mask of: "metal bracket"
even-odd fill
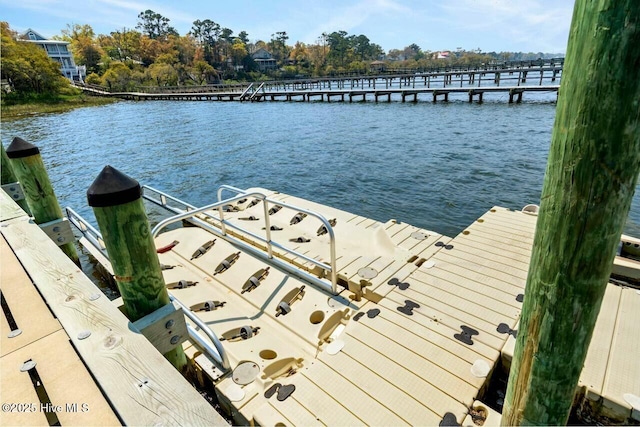
[[[23,200],[25,197],[20,183],[18,181],[13,183],[5,184],[1,186],[4,191],[15,201]]]
[[[67,218],[62,218],[45,223],[39,225],[42,230],[59,246],[72,242],[76,239],[73,233],[69,222]]]
[[[188,336],[186,322],[182,308],[174,306],[174,303],[170,303],[134,322],[133,326],[141,332],[156,348],[160,353],[164,354],[172,350],[187,340]]]

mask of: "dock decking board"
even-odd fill
[[[622,398],[626,392],[640,397],[640,364],[637,356],[640,352],[640,340],[636,339],[638,326],[640,322],[640,291],[634,289],[626,288],[621,290],[620,302],[607,369],[604,380],[602,396],[606,399],[631,409],[631,405]]]
[[[400,362],[415,374],[445,394],[463,404],[473,395],[477,394],[479,379],[471,377],[464,364],[460,362],[461,369],[452,373],[453,368],[442,358],[433,361],[430,351],[437,346],[407,328],[408,324],[404,327],[378,316],[373,319],[360,319],[366,322],[371,320],[370,324],[355,325],[345,331],[352,340],[354,336],[361,342],[379,346],[378,351],[394,361]],[[345,348],[351,342],[345,340]],[[435,412],[439,412],[444,408],[436,408]],[[446,356],[444,352],[437,353]]]
[[[379,307],[384,307],[388,310],[383,310],[380,314],[381,318],[397,325],[402,325],[408,330],[431,342],[454,355],[468,362],[473,363],[479,358],[484,358],[488,360],[495,360],[500,351],[481,342],[474,342],[474,346],[469,346],[460,342],[454,338],[454,334],[460,332],[459,328],[456,328],[442,321],[429,317],[427,321],[424,316],[408,317],[402,315],[397,309],[399,304],[387,298],[379,302]]]
[[[62,425],[100,425],[109,426],[121,424],[69,342],[69,338],[63,330],[58,330],[2,357],[1,362],[2,380],[0,391],[4,402],[11,402],[34,405],[36,413],[26,413],[22,411],[8,412],[2,411],[0,418],[0,425],[48,425],[44,410],[41,410],[41,402],[32,384],[28,373],[19,371],[22,364],[30,359],[37,363],[35,368],[50,399],[52,405],[60,405],[63,409],[55,414]],[[67,404],[78,404],[77,412],[66,409]],[[83,411],[83,404],[87,405]]]
[[[2,221],[1,233],[66,332],[77,352],[109,400],[122,422],[127,424],[184,423],[188,424],[227,425],[226,421],[203,399],[163,357],[142,334],[134,333],[130,328],[130,323],[115,306],[104,295],[92,301],[89,297],[99,291],[95,286],[65,255],[38,226],[34,224],[24,215],[13,219]],[[0,192],[0,210],[5,211],[5,205],[15,203],[8,199],[4,192]],[[92,334],[86,339],[78,339],[78,333],[89,330]],[[148,379],[146,384],[140,383],[141,379]]]
[[[313,347],[316,329],[308,324],[308,312],[322,306],[310,301],[297,302],[291,313],[277,320],[271,312],[286,288],[270,294],[267,282],[247,296],[259,308],[254,319],[260,319],[260,310],[269,317],[268,325],[274,322],[285,327],[286,335],[307,341],[303,366],[296,375],[275,380],[297,385],[289,406],[266,401],[261,394],[268,385],[252,385],[253,398],[237,403],[248,418],[276,420],[281,419],[297,425],[303,420],[330,424],[334,419],[310,395],[323,396],[324,403],[334,405],[353,422],[395,424],[407,423],[414,424],[437,423],[447,411],[454,413],[459,422],[467,415],[467,407],[473,403],[486,380],[470,373],[473,363],[483,359],[492,369],[511,335],[496,331],[500,322],[516,329],[522,305],[515,297],[524,293],[537,217],[495,206],[453,239],[394,220],[382,223],[279,193],[276,198],[305,208],[318,210],[327,218],[338,218],[336,233],[337,263],[340,277],[355,283],[360,281],[359,270],[364,267],[372,268],[377,273],[367,288],[381,298],[377,304],[364,299],[350,304],[351,309],[366,314],[372,307],[380,310],[377,316],[351,319],[338,339],[344,342],[342,350],[333,356],[325,352],[325,343],[316,354]],[[328,238],[315,236],[316,224],[306,219],[296,225],[288,225],[294,212],[282,210],[271,217],[273,224],[281,225],[286,231],[272,234],[279,239],[293,234],[312,237],[312,243],[291,245],[303,254],[318,259],[328,260]],[[239,296],[228,280],[237,284],[246,280],[236,272],[253,270],[257,265],[245,257],[231,270],[212,279]],[[381,253],[352,254],[352,240],[362,242],[381,232],[373,241],[380,245]],[[471,346],[456,339],[463,325],[478,330]],[[214,266],[227,254],[206,255],[193,264]],[[260,218],[261,208],[254,208],[224,216],[243,226],[237,218],[253,212]],[[312,269],[307,261],[294,255],[279,255],[301,268]],[[403,306],[407,299],[418,303],[411,317],[401,313],[396,308]],[[602,389],[609,383],[613,389],[620,379],[608,381],[604,374],[596,381]],[[389,283],[391,278],[411,284],[407,290]],[[415,239],[413,232],[425,233],[426,239]],[[396,411],[403,402],[413,410]],[[275,416],[260,415],[264,410],[277,411]],[[186,253],[198,246],[193,244],[181,250]],[[597,364],[612,363],[608,355]],[[321,255],[321,248],[326,248],[327,255]],[[256,233],[257,222],[250,225]],[[381,417],[371,415],[383,410]],[[266,346],[264,335],[259,342]],[[202,315],[213,320],[215,315]]]
[[[53,316],[33,285],[31,281],[4,238],[0,236],[0,257],[2,261],[2,267],[0,273],[0,279],[2,295],[18,327],[23,333],[11,339],[7,338],[10,329],[6,319],[2,315],[2,328],[0,328],[2,343],[0,350],[0,355],[4,356],[50,334],[62,329],[61,325]]]
[[[613,333],[618,315],[621,293],[622,288],[608,284],[606,290],[587,355],[584,363],[584,367],[580,377],[580,384],[584,385],[595,392],[601,395],[603,389],[604,379],[612,349]]]

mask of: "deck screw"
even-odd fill
[[[16,330],[12,330],[7,336],[9,338],[13,338],[18,336],[23,332],[19,329],[14,329]]]
[[[29,360],[22,365],[20,369],[21,372],[26,372],[34,368],[35,368],[36,364],[37,363],[32,360]]]

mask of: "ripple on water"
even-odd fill
[[[503,99],[487,97],[482,105],[465,103],[464,99],[454,99],[449,103],[305,103],[127,102],[5,122],[1,131],[4,144],[19,136],[39,146],[61,204],[72,206],[83,215],[93,218],[85,199],[86,190],[102,168],[108,163],[146,184],[157,187],[197,205],[209,203],[216,197],[215,190],[221,183],[240,187],[261,186],[297,195],[383,221],[394,218],[449,235],[455,235],[495,204],[518,209],[528,203],[537,203],[540,195],[555,112],[552,95],[516,105],[507,105]],[[636,195],[630,215],[630,225],[640,224],[640,205]]]

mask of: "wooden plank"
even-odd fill
[[[455,239],[453,241],[453,249],[446,251],[450,254],[461,259],[469,260],[499,270],[506,271],[518,277],[522,277],[526,278],[529,266],[529,259],[523,262],[494,255],[483,250],[461,244],[457,245]]]
[[[2,382],[0,386],[3,402],[29,403],[36,411],[39,417],[19,412],[2,412],[2,425],[25,425],[39,418],[38,425],[47,425],[45,415],[41,408],[41,403],[27,372],[21,372],[20,368],[25,361],[32,360],[37,363],[35,368],[50,399],[52,405],[59,405],[63,409],[56,413],[61,425],[120,425],[119,421],[81,361],[71,346],[68,337],[63,330],[59,330],[11,353],[2,358]],[[77,404],[76,411],[69,405]]]
[[[621,289],[620,303],[613,340],[603,387],[603,397],[617,403],[624,402],[625,406],[630,408],[630,405],[623,400],[623,394],[628,393],[640,396],[640,364],[637,357],[640,353],[640,340],[636,339],[638,326],[640,322],[640,291],[629,288]]]
[[[429,416],[414,424],[438,422],[448,412],[455,414],[457,419],[463,419],[467,412],[467,407],[452,397],[432,385],[414,373],[400,361],[396,361],[386,356],[377,349],[370,347],[376,343],[361,342],[356,335],[346,342],[342,352],[365,366],[397,387],[404,392],[410,395],[430,411]],[[401,404],[402,412],[403,416],[406,406]],[[398,407],[390,409],[398,411]],[[431,413],[437,417],[435,420]],[[423,412],[420,407],[418,412]]]
[[[530,259],[530,252],[526,254],[521,254],[512,250],[512,248],[500,245],[496,245],[492,242],[480,241],[469,239],[464,235],[459,235],[453,242],[455,248],[465,250],[465,248],[476,253],[479,251],[486,254],[490,257],[511,262],[511,261],[528,266]]]
[[[532,246],[532,238],[519,236],[513,234],[491,224],[474,222],[464,230],[473,233],[482,233],[483,235],[490,236],[493,238],[506,241],[509,246],[516,246],[525,249],[531,250]]]
[[[474,305],[482,306],[488,310],[514,318],[518,317],[521,311],[519,306],[513,297],[506,295],[507,299],[512,301],[504,301],[498,296],[505,296],[505,292],[499,292],[494,289],[484,287],[478,284],[470,284],[460,278],[451,277],[451,280],[443,279],[429,273],[437,268],[435,267],[426,272],[416,271],[409,278],[409,280],[416,280],[414,289],[427,294],[431,294],[431,288],[436,288],[440,290],[464,299],[473,301]],[[424,286],[420,286],[421,283],[428,286],[423,290]]]
[[[326,425],[385,425],[389,426],[403,424],[403,420],[387,408],[381,405],[370,396],[367,390],[362,389],[335,370],[336,362],[331,356],[324,360],[314,360],[308,368],[301,371],[302,375],[311,381],[323,391],[319,392],[337,398],[341,405],[345,405],[348,410],[352,415],[348,420],[339,420],[335,423]],[[327,423],[324,417],[319,417],[323,422]],[[353,416],[358,417],[353,422]]]
[[[3,315],[2,327],[0,330],[2,342],[0,353],[3,356],[63,328],[53,316],[40,296],[4,238],[0,237],[0,257],[2,261],[2,267],[0,271],[0,285],[2,292],[2,297],[6,302],[17,326],[23,333],[13,338],[7,338],[10,331],[9,326]]]
[[[413,300],[419,303],[432,304],[439,304],[446,305],[461,313],[470,315],[494,325],[493,330],[499,324],[503,322],[512,325],[517,319],[520,313],[516,310],[505,313],[479,305],[471,298],[467,299],[456,295],[429,284],[425,284],[419,291],[415,286],[408,289],[397,295],[389,295],[389,298],[396,300],[404,298]]]
[[[466,325],[486,334],[484,334],[474,337],[474,341],[480,341],[497,350],[502,347],[506,338],[505,336],[497,332],[496,328],[499,323],[493,323],[469,313],[462,309],[445,304],[440,301],[425,297],[418,293],[412,292],[403,297],[396,293],[387,296],[387,298],[395,303],[397,307],[405,305],[405,300],[411,300],[420,304],[420,307],[413,309],[414,314],[422,315],[428,318],[437,320],[454,329],[460,328],[461,325]],[[512,322],[508,323],[511,328],[515,327],[516,319]]]
[[[587,387],[599,395],[602,395],[603,384],[612,348],[612,341],[614,337],[614,331],[618,315],[621,293],[621,287],[609,283],[606,290],[593,334],[580,378],[580,384]]]
[[[376,343],[376,347],[383,349],[385,356],[394,360],[401,361],[404,366],[420,377],[448,395],[464,404],[470,398],[476,395],[479,388],[485,380],[473,377],[470,371],[470,365],[454,356],[452,357],[444,352],[437,352],[435,357],[431,352],[436,346],[415,333],[384,318],[378,316],[373,319],[367,319],[367,323],[358,324],[346,329],[346,333],[362,342],[370,344]],[[454,361],[453,365],[446,364],[449,360]]]
[[[454,263],[468,268],[472,264],[483,268],[472,268],[476,271],[488,269],[487,275],[498,278],[502,278],[506,281],[514,280],[507,277],[512,276],[515,280],[526,281],[527,271],[516,267],[511,267],[505,264],[493,261],[493,260],[480,256],[461,251],[440,251],[432,258],[436,260],[442,257],[452,263]]]
[[[22,210],[18,204],[14,202],[11,198],[4,190],[0,190],[0,221],[5,221],[21,217],[28,217],[28,215]]]
[[[517,295],[523,293],[523,289],[509,283],[499,281],[495,279],[469,272],[463,275],[466,271],[458,268],[455,274],[447,270],[447,264],[441,261],[430,268],[426,269],[422,268],[417,270],[412,274],[419,278],[419,274],[424,274],[453,283],[460,287],[481,292],[482,294],[495,299],[511,306],[521,309],[522,303],[516,300]]]
[[[472,347],[462,343],[454,338],[454,334],[459,333],[460,330],[436,319],[423,316],[407,317],[401,314],[397,309],[399,304],[387,298],[380,301],[379,305],[388,309],[381,312],[380,316],[415,333],[456,356],[463,359],[472,364],[481,357],[490,360],[496,360],[499,354],[498,350],[481,342],[476,341]]]
[[[510,274],[491,268],[465,260],[461,260],[444,251],[439,251],[432,259],[437,267],[463,277],[470,277],[475,281],[487,284],[492,282],[501,287],[505,284],[511,285],[523,290],[526,283],[526,278],[516,277]]]
[[[99,291],[95,286],[57,247],[37,226],[21,219],[4,222],[1,232],[66,331],[84,362],[109,398],[111,403],[124,423],[141,425],[161,423],[210,424],[227,425],[226,421],[201,397],[143,336],[130,330],[128,321],[116,307],[105,296],[92,301],[88,298]],[[78,339],[79,332],[91,331],[90,338],[82,340]]]
[[[389,372],[378,372],[366,366],[366,361],[361,362],[349,356],[343,351],[331,356],[319,355],[320,359],[331,357],[332,366],[347,379],[354,383],[360,388],[367,391],[369,395],[383,406],[393,411],[406,423],[411,425],[424,424],[434,424],[440,421],[439,417],[412,396],[415,390],[405,391],[395,383],[395,377],[384,377]]]
[[[320,384],[310,379],[308,373],[314,369],[315,365],[322,363],[315,360],[309,368],[301,371],[302,375],[298,374],[283,382],[283,384],[293,383],[297,388],[290,398],[294,397],[297,402],[304,407],[316,417],[319,422],[328,426],[337,425],[361,425],[363,421],[355,416],[350,406],[345,398],[348,394],[341,393],[336,390],[333,392],[323,387],[327,384]],[[339,381],[336,375],[326,379]],[[384,418],[384,412],[380,415]]]
[[[531,228],[530,227],[522,226],[519,224],[510,223],[506,221],[502,218],[494,216],[486,216],[488,217],[483,217],[484,221],[482,223],[483,225],[487,225],[497,229],[505,233],[511,234],[524,241],[527,239],[533,239],[535,231],[535,227]]]
[[[468,229],[456,237],[459,238],[464,238],[466,242],[474,242],[478,244],[489,245],[496,247],[500,247],[512,253],[514,253],[530,258],[531,252],[532,244],[526,244],[519,242],[514,243],[512,239],[501,237],[490,233],[486,233],[488,230],[478,227],[472,231]]]

